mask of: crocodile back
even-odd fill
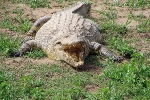
[[[37,33],[35,39],[37,40],[41,40],[45,43],[49,43],[53,44],[56,41],[60,39],[65,39],[72,36],[79,38],[78,37],[90,42],[94,42],[92,41],[99,42],[101,39],[101,35],[99,30],[100,30],[98,25],[94,22],[89,19],[86,19],[81,16],[80,15],[67,12],[61,12],[63,13],[58,13],[54,14],[50,20],[42,26],[40,30]]]

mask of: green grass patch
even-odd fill
[[[0,28],[8,28],[13,31],[16,31],[17,29],[13,24],[13,22],[7,17],[1,22],[0,23]]]
[[[45,91],[41,88],[43,84],[43,82],[41,82],[41,79],[35,80],[37,79],[35,79],[31,76],[23,76],[19,79],[17,79],[13,74],[15,73],[5,73],[1,71],[0,72],[0,99],[5,100],[10,100],[23,99],[27,99],[25,100],[30,99],[41,100],[45,100]]]
[[[126,43],[128,42],[120,37],[112,37],[107,40],[108,41],[108,45],[109,43],[114,49],[118,50],[118,51],[121,55],[126,56],[130,58],[132,54],[133,54],[137,51],[133,49],[129,44],[130,43]]]
[[[134,15],[130,10],[130,15],[129,13],[128,18],[136,21],[141,21],[147,18],[145,17],[147,16],[145,16],[141,13],[137,15]]]
[[[2,33],[4,34],[0,33],[0,34],[3,34],[0,36],[0,55],[7,56],[9,56],[12,52],[16,51],[16,48],[18,48],[20,44],[19,42],[19,38],[11,38],[11,36],[10,36],[5,33]]]
[[[1,90],[0,95],[0,99],[3,99],[8,100],[12,99],[13,95],[14,97],[16,93],[16,91],[13,91],[13,87],[10,82],[9,80],[13,79],[12,80],[14,79],[10,76],[12,75],[7,73],[8,74],[3,73],[0,69],[0,92]]]
[[[70,69],[64,69],[57,65],[48,65],[44,64],[46,65],[37,65],[39,66],[31,65],[27,65],[21,69],[12,69],[15,75],[11,76],[14,78],[7,77],[8,80],[1,81],[3,82],[0,83],[7,82],[6,86],[11,86],[12,90],[5,88],[2,89],[2,91],[6,91],[7,89],[7,92],[3,92],[1,99],[5,99],[5,97],[9,97],[10,100],[11,99],[16,99],[14,98],[23,99],[34,99],[38,100],[51,99],[56,100],[56,99],[60,100],[67,99],[71,100],[90,99],[96,99],[96,96],[88,91],[86,90],[86,86],[94,85],[95,86],[102,85],[104,80],[98,75],[95,75],[91,73],[87,72],[77,72]],[[27,75],[23,75],[27,73],[29,74]],[[8,68],[9,70],[10,72],[10,68]],[[7,70],[6,75],[8,72]],[[32,70],[32,71],[29,70],[33,69]]]
[[[113,4],[108,1],[110,0],[105,0],[104,4],[111,5],[115,5],[115,6],[119,5],[119,0],[113,0]]]
[[[136,21],[140,24],[136,26],[136,31],[139,33],[145,33],[150,32],[150,27],[149,29],[150,23],[150,19],[148,18],[147,20],[146,16],[145,16],[142,14],[134,15],[131,11],[130,14],[129,13],[128,18]]]
[[[96,22],[99,22],[100,26],[101,32],[103,32],[111,34],[122,34],[122,35],[127,33],[128,31],[127,25],[131,22],[127,21],[126,23],[122,24],[117,24],[115,20],[117,17],[117,11],[114,9],[110,8],[109,11],[98,11],[101,16],[102,14],[101,18],[96,20]]]
[[[29,0],[29,4],[31,8],[37,8],[42,7],[46,7],[50,8],[50,2],[47,1],[49,0]]]
[[[128,6],[132,8],[140,8],[144,9],[146,7],[150,7],[150,1],[148,0],[127,0],[126,3],[125,3],[122,5]]]
[[[106,68],[104,69],[103,74],[97,75],[99,74],[94,74],[90,72],[84,71],[80,72],[70,69],[64,68],[54,64],[52,65],[42,64],[44,65],[33,65],[32,63],[28,64],[20,69],[11,69],[11,71],[9,66],[4,66],[9,68],[8,69],[7,68],[3,69],[4,71],[0,73],[0,82],[1,96],[0,94],[1,99],[36,99],[40,100],[51,99],[56,100],[54,99],[64,100],[62,99],[76,100],[85,99],[89,100],[122,99],[139,99],[137,98],[143,99],[143,95],[146,100],[150,97],[149,92],[150,94],[150,82],[149,77],[150,79],[150,66],[148,66],[145,62],[145,58],[143,54],[141,54],[133,53],[131,61],[127,62],[123,64],[115,64],[108,60],[106,64]],[[97,86],[99,86],[95,92],[90,93],[89,89],[93,89]],[[91,88],[87,88],[87,86],[91,86]],[[5,72],[6,69],[10,71]],[[27,74],[29,75],[24,75]]]
[[[111,63],[108,63],[109,68],[105,69],[104,74],[104,76],[109,78],[109,86],[104,88],[101,88],[98,93],[97,96],[99,99],[115,99],[119,100],[126,99],[138,100],[142,99],[147,100],[150,98],[150,79],[149,81],[150,75],[150,66],[148,66],[145,62],[145,58],[143,54],[136,54],[136,53],[132,55],[133,57],[130,62],[117,66]]]
[[[69,2],[71,4],[73,4],[74,1],[78,1],[76,0],[53,0],[56,1],[58,3]],[[85,0],[83,0],[83,1],[84,1]]]
[[[121,55],[126,57],[130,57],[135,51],[123,38],[123,36],[124,36],[129,32],[129,28],[128,30],[127,25],[131,23],[127,20],[127,22],[123,24],[117,24],[115,20],[117,17],[117,13],[115,9],[110,9],[110,11],[100,11],[98,12],[102,15],[101,19],[98,20],[106,20],[104,21],[99,22],[101,31],[102,33],[106,33],[107,34],[107,38],[105,42],[111,46],[113,48],[117,50],[118,50],[118,51]]]
[[[136,26],[136,29],[138,33],[145,33],[150,32],[150,19],[146,19],[148,20],[144,20],[138,23],[140,24]]]
[[[47,0],[8,0],[14,3],[23,3],[27,4],[32,8],[42,8],[46,7],[50,8],[50,2]]]
[[[55,0],[56,2],[61,3],[66,1],[68,0]]]
[[[20,13],[18,16],[14,17],[13,21],[17,24],[15,25],[17,29],[16,31],[21,33],[25,33],[29,31],[32,25],[28,17],[24,19],[21,17],[23,14],[24,13]]]
[[[24,55],[30,58],[41,58],[46,57],[46,54],[41,50],[35,50],[28,52]]]
[[[9,57],[13,52],[17,51],[17,49],[21,46],[20,42],[20,38],[18,37],[13,38],[9,35],[5,33],[0,33],[2,34],[0,38],[0,55]],[[46,56],[46,55],[43,51],[39,50],[35,50],[28,52],[23,56],[26,56],[30,58],[42,58]]]
[[[109,34],[116,34],[117,35],[118,34],[123,35],[127,33],[128,31],[127,25],[130,23],[126,22],[125,24],[117,24],[115,21],[111,20],[107,21],[107,20],[104,22],[102,22],[100,27],[101,31]]]
[[[12,31],[14,31],[22,33],[28,32],[31,27],[32,24],[31,23],[29,19],[30,18],[22,19],[22,17],[21,17],[23,13],[22,13],[17,16],[13,18],[15,19],[11,20],[10,19],[7,15],[6,18],[1,22],[0,23],[0,28],[8,28]]]
[[[121,5],[119,0],[115,0],[111,1],[109,0],[105,0],[104,4],[111,6],[123,6],[121,7],[127,6],[134,9],[140,8],[143,9],[150,8],[150,1],[148,0],[126,0],[126,2],[122,4]]]
[[[118,13],[116,9],[110,7],[109,10],[105,11],[107,10],[98,11],[99,13],[105,17],[105,18],[110,20],[118,18],[117,17],[117,13]]]

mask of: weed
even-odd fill
[[[102,32],[104,32],[112,34],[116,33],[117,34],[126,34],[128,32],[127,25],[131,22],[127,21],[126,23],[122,24],[117,24],[115,21],[115,20],[117,17],[117,11],[114,9],[110,8],[109,11],[97,11],[102,15],[102,19],[100,20],[106,20],[101,22],[100,21],[100,26],[101,24],[100,28]]]
[[[8,28],[12,31],[15,31],[23,33],[28,32],[31,26],[31,23],[28,18],[24,19],[21,18],[23,17],[21,17],[23,13],[21,12],[23,11],[16,11],[15,9],[14,13],[19,13],[19,14],[16,18],[15,16],[13,21],[12,21],[7,17],[1,22],[0,23],[0,27],[3,28]],[[2,36],[0,38],[0,54],[7,56],[8,56],[12,53],[17,50],[17,49],[20,45],[20,43],[18,39],[19,38],[13,39],[9,36],[7,35],[3,35],[2,33]],[[28,57],[35,58],[40,58],[45,56],[45,52],[44,54],[40,49],[40,51],[36,50],[33,51],[35,52],[30,53],[32,52],[28,52],[27,55]],[[13,23],[14,21],[16,24],[16,25]]]
[[[21,44],[20,43],[20,39],[18,38],[13,39],[15,38],[11,38],[11,36],[10,36],[5,33],[3,33],[0,38],[0,55],[6,56],[10,56],[13,52],[17,51],[17,50]],[[32,58],[42,58],[46,56],[46,55],[43,51],[39,50],[34,50],[30,52],[27,52],[25,56]]]
[[[14,3],[24,3],[30,5],[31,8],[36,8],[43,7],[41,8],[46,7],[50,8],[50,4],[49,4],[48,0],[8,0]]]
[[[23,19],[20,17],[15,17],[15,21],[18,22],[16,23],[20,25],[18,26],[16,31],[23,33],[24,33],[28,32],[31,27],[32,26],[30,21],[29,18]]]
[[[149,29],[150,23],[150,19],[146,19],[146,16],[142,15],[144,14],[134,15],[131,11],[130,14],[128,16],[129,19],[132,19],[138,21],[139,25],[136,26],[136,29],[138,33],[145,33],[150,32],[150,27]]]
[[[11,77],[13,76],[8,76],[8,74],[6,74],[1,71],[0,72],[0,80],[1,78],[0,83],[0,99],[5,100],[20,99],[37,99],[44,100],[45,98],[45,93],[41,87],[42,87],[43,83],[42,84],[41,79],[37,80],[33,79],[33,77],[29,76],[22,76],[20,79],[20,80],[15,79],[15,82]],[[13,78],[14,80],[14,75]]]
[[[21,9],[13,9],[12,13],[22,15],[23,14],[23,10]]]
[[[29,30],[31,27],[31,23],[28,17],[24,19],[22,17],[23,13],[21,10],[18,15],[19,16],[14,17],[14,21],[17,25],[16,24],[17,30],[16,31],[25,33],[25,32],[29,31]]]
[[[111,45],[117,50],[118,50],[121,55],[125,56],[130,58],[132,54],[136,52],[125,40],[118,37],[119,38],[115,37],[111,37],[113,38],[109,38],[109,40],[108,40],[110,44]]]
[[[13,98],[16,94],[16,92],[13,87],[11,83],[10,85],[9,78],[11,79],[11,75],[10,77],[6,76],[8,75],[4,73],[0,70],[0,92],[1,90],[0,95],[0,99],[4,100],[8,100],[13,99]]]
[[[20,45],[20,40],[21,39],[17,38],[14,39],[10,37],[12,36],[10,36],[5,33],[3,33],[0,38],[0,55],[7,56],[11,55],[13,52],[17,51],[17,47],[18,49],[21,44]],[[43,51],[39,50],[34,50],[30,52],[26,52],[28,53],[24,56],[27,56],[31,58],[42,58],[46,56],[46,55]]]
[[[76,0],[53,0],[57,2],[57,3],[68,2],[71,4],[74,2],[72,1],[78,1]],[[84,1],[89,2],[91,0],[81,0]]]
[[[123,4],[119,4],[119,0],[113,0],[111,4],[109,1],[110,0],[105,0],[105,2],[104,3],[108,5],[109,5],[113,6],[111,5],[118,6],[128,6],[132,8],[140,8],[144,9],[148,7],[150,7],[150,3],[149,0],[125,0],[127,1]]]
[[[145,16],[141,13],[142,14],[134,15],[130,10],[130,14],[128,16],[129,19],[132,19],[137,21],[141,21],[145,19],[147,17]]]
[[[143,98],[144,96],[144,99],[148,99],[149,97],[148,93],[149,94],[150,93],[149,89],[150,83],[149,79],[150,75],[149,73],[150,71],[150,67],[145,64],[144,59],[144,55],[142,54],[138,54],[136,53],[131,56],[133,56],[130,62],[120,65],[122,66],[117,66],[113,64],[110,61],[108,64],[109,68],[107,69],[105,69],[104,74],[105,76],[110,78],[109,87],[105,88],[101,88],[98,95],[99,96],[102,98],[113,99],[133,99]]]
[[[110,20],[118,18],[117,17],[117,11],[115,9],[109,8],[109,11],[100,11],[98,12],[107,18],[110,19]]]
[[[46,56],[46,54],[41,50],[32,50],[34,51],[27,52],[25,56],[26,56],[30,58],[42,58]]]
[[[56,2],[61,3],[67,0],[55,0]]]
[[[86,74],[82,75],[83,74],[76,74],[71,72],[70,74],[68,73],[67,77],[65,74],[60,78],[58,79],[54,79],[52,83],[51,81],[50,85],[54,86],[52,88],[53,91],[50,91],[50,95],[51,99],[66,99],[64,98],[73,99],[80,99],[84,97],[85,97],[85,90],[84,92],[83,88],[87,83],[88,85],[89,79],[83,75],[87,75]]]
[[[35,66],[35,65],[26,66],[25,69],[31,69],[33,70],[31,74],[35,77],[35,79],[41,76],[44,81],[44,91],[47,93],[46,98],[51,99],[60,99],[60,100],[64,99],[68,99],[72,100],[77,99],[81,99],[86,98],[84,99],[94,98],[94,95],[93,95],[84,89],[87,85],[92,85],[90,84],[98,85],[103,84],[102,82],[103,80],[98,76],[100,75],[95,75],[91,73],[87,72],[82,72],[82,73],[74,71],[74,70],[67,69],[63,69],[62,67],[55,64],[51,65],[46,64],[42,64],[42,65]]]
[[[6,16],[6,18],[1,22],[0,23],[0,28],[8,28],[13,31],[16,31],[17,29],[17,27],[13,25],[13,24],[10,19]]]
[[[105,0],[105,2],[104,3],[108,5],[113,5],[118,6],[119,4],[119,0],[113,0],[113,4],[108,1],[110,0]]]
[[[147,0],[127,0],[126,3],[125,3],[122,5],[128,6],[132,8],[140,8],[144,9],[146,6],[150,7],[150,2]]]
[[[18,89],[23,91],[20,91],[21,93],[22,96],[23,94],[23,98],[29,98],[38,99],[42,100],[40,99],[44,100],[45,98],[45,91],[41,88],[43,84],[43,83],[40,78],[38,80],[34,80],[34,78],[30,76],[22,76],[20,80],[19,79],[19,83],[22,83],[20,84],[19,84]]]
[[[138,33],[145,33],[150,32],[150,27],[149,29],[150,23],[150,19],[146,19],[148,20],[145,20],[141,22],[139,22],[139,25],[137,25],[136,29]]]
[[[28,31],[29,31],[29,30],[31,26],[31,21],[30,23],[29,18],[23,19],[22,20],[22,16],[21,18],[22,12],[21,15],[19,14],[16,18],[15,16],[13,21],[11,20],[10,19],[10,18],[6,16],[6,18],[1,22],[0,23],[0,28],[8,28],[12,31],[16,31],[19,32],[24,33]]]
[[[129,24],[128,21],[124,24],[120,24],[120,25],[115,22],[116,21],[111,20],[107,21],[107,19],[104,23],[103,21],[100,27],[102,32],[105,32],[109,34],[126,34],[128,32],[127,25]]]
[[[10,38],[10,36],[5,34],[5,33],[1,35],[0,38],[0,55],[8,56],[13,52],[17,50],[15,49],[19,46],[20,42],[19,44],[19,38],[15,38],[15,39]]]
[[[50,6],[48,2],[48,0],[29,0],[29,4],[31,8],[37,8],[42,7],[46,7],[50,8]]]

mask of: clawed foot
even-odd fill
[[[11,52],[10,57],[18,57],[23,56],[23,53],[18,51],[12,53]]]
[[[112,58],[113,61],[122,62],[124,58],[120,56],[117,56]]]

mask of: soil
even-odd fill
[[[101,87],[98,85],[93,84],[89,84],[85,86],[86,91],[89,91],[91,93],[95,93],[99,91],[97,90]]]
[[[28,17],[33,24],[38,18],[39,18],[46,15],[51,16],[54,12],[61,11],[62,7],[63,7],[67,4],[61,4],[61,5],[55,2],[51,1],[51,8],[38,8],[34,9],[29,7],[28,5],[24,4],[17,4],[9,2],[6,1],[2,6],[0,12],[1,13],[0,21],[4,20],[5,16],[4,16],[5,14],[3,13],[7,13],[9,18],[13,18],[18,15],[11,12],[16,9],[18,10],[22,10],[23,12],[22,18],[24,18]],[[131,42],[131,45],[140,51],[145,53],[149,51],[150,47],[149,45],[149,41],[145,41],[145,38],[149,39],[150,37],[150,33],[141,34],[137,34],[135,30],[136,29],[136,25],[138,25],[138,22],[134,20],[130,20],[130,24],[127,26],[132,30],[132,34],[128,34],[127,38],[127,40],[132,41],[132,38],[128,38],[129,37],[133,37],[137,39],[138,41]],[[132,10],[131,8],[125,7],[117,7],[112,6],[117,10],[118,13],[116,21],[119,24],[125,24],[128,20],[128,16],[130,13],[131,12],[136,15],[142,14],[148,18],[150,17],[150,9],[140,10]],[[91,16],[94,18],[98,18],[101,16],[95,11],[98,10],[107,10],[111,7],[107,5],[104,5],[105,0],[101,1],[95,0],[92,1],[96,3],[93,3],[91,12],[90,16]],[[49,59],[45,59],[45,58],[43,59],[32,59],[33,62],[38,64],[42,64],[40,62],[44,63],[48,62],[49,63],[56,62]],[[3,29],[4,28],[0,28],[0,33],[7,33],[11,35],[11,36],[15,36],[19,34],[17,33],[12,31],[7,28]],[[122,4],[125,2],[122,0],[118,3]],[[7,10],[3,9],[7,4]],[[90,65],[86,65],[88,66],[87,68],[88,70]],[[8,63],[11,59],[13,58],[9,58]],[[22,58],[15,58],[18,59],[24,59]],[[99,70],[101,70],[100,68]]]
[[[51,8],[38,8],[34,9],[25,4],[17,4],[9,2],[6,1],[0,8],[0,21],[4,20],[5,16],[3,15],[8,14],[9,17],[13,19],[17,14],[12,13],[12,11],[18,9],[18,10],[22,10],[24,14],[23,13],[22,18],[30,17],[29,18],[32,23],[33,23],[39,18],[46,15],[51,16],[52,14],[53,13],[61,10],[63,6],[67,5],[65,4],[58,4],[55,2],[51,1]],[[150,33],[140,34],[139,34],[135,31],[136,27],[137,24],[138,26],[138,22],[133,20],[129,20],[132,22],[127,26],[133,31],[131,31],[132,33],[127,35],[126,38],[134,48],[135,48],[141,52],[148,54],[150,53],[150,45],[149,47],[150,41],[146,41],[145,39],[150,39]],[[65,68],[69,68],[72,70],[74,70],[74,69],[65,63],[61,63],[57,61],[51,60],[47,58],[37,59],[26,58],[20,57],[16,57],[18,58],[7,58],[2,62],[5,64],[11,66],[9,67],[14,67],[19,68],[24,66],[29,62],[35,65],[46,64],[54,64],[59,63],[60,66],[65,69]],[[116,7],[112,6],[117,10],[118,13],[116,21],[119,24],[125,24],[128,20],[128,16],[132,10],[132,12],[134,15],[142,14],[147,17],[145,18],[150,18],[150,9],[142,10],[133,10],[131,8],[125,7],[124,8],[120,7]],[[90,16],[91,16],[94,18],[100,18],[100,16],[98,12],[95,11],[98,10],[107,10],[111,7],[109,6],[104,4],[104,1],[106,0],[91,0],[96,3],[93,3],[91,12]],[[81,69],[75,70],[78,71],[78,72],[87,71],[91,72],[94,74],[101,74],[102,70],[102,67],[90,65],[91,64],[87,64]],[[7,28],[5,29],[0,28],[0,33],[6,33],[11,35],[14,36],[18,35],[18,33],[12,31]],[[95,92],[99,86],[96,86],[92,84],[87,86],[86,85],[86,90],[91,92]],[[136,37],[137,41],[133,41],[132,39]],[[124,0],[120,0],[120,3],[124,3]],[[4,10],[3,7],[6,7]],[[8,10],[5,10],[6,9]]]

